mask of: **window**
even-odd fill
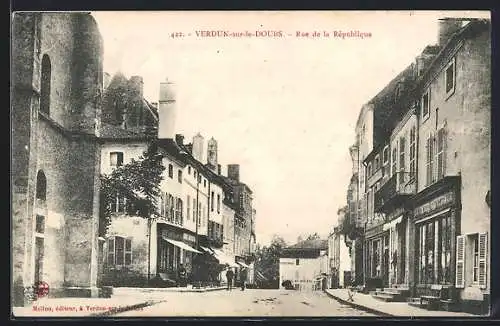
[[[473,267],[473,283],[477,285],[479,278],[479,239],[477,234],[476,234],[472,236],[471,237],[472,247]]]
[[[191,175],[191,168],[192,167],[188,166],[188,175]]]
[[[416,170],[416,130],[415,126],[412,126],[410,130],[410,154],[409,152],[410,158],[410,178],[415,178]]]
[[[178,182],[181,183],[182,183],[182,170],[179,169],[178,172]]]
[[[206,179],[203,179],[203,184],[206,189]]]
[[[43,171],[39,171],[37,174],[37,177],[36,182],[37,180],[36,187],[36,197],[37,199],[45,201],[46,199],[46,193],[47,183],[45,175]]]
[[[125,197],[118,194],[114,197],[114,198],[111,203],[111,211],[117,213],[126,213],[127,211],[127,200]]]
[[[220,194],[217,194],[217,213],[220,213],[220,202],[221,204],[220,198]]]
[[[447,99],[449,97],[454,93],[455,87],[455,58],[453,58],[447,66],[445,72],[445,85]]]
[[[163,193],[161,193],[160,198],[160,216],[165,216],[165,194]]]
[[[196,207],[197,207],[196,203],[196,199],[194,197],[192,202],[193,206],[193,221],[194,219],[196,223],[198,220],[198,215],[196,213]]]
[[[436,179],[439,180],[443,178],[445,174],[446,162],[446,154],[445,150],[446,146],[446,137],[445,128],[443,127],[438,131],[437,142],[436,158],[437,168],[437,174]]]
[[[193,173],[194,178],[196,179],[197,175],[197,171],[195,170]]]
[[[436,108],[435,111],[435,129],[438,129],[439,113],[439,108]]]
[[[171,164],[169,164],[168,169],[168,174],[171,179],[173,179],[173,165]]]
[[[50,113],[50,104],[51,82],[51,62],[49,56],[46,54],[44,54],[42,60],[41,73],[40,96],[40,111],[48,116]]]
[[[448,213],[435,219],[417,225],[418,245],[418,255],[421,257],[418,263],[418,280],[420,284],[451,284],[451,254],[452,224],[451,214]]]
[[[182,217],[183,209],[183,203],[181,199],[179,198],[176,199],[175,216],[175,223],[181,225],[183,224],[183,215]]]
[[[434,138],[432,134],[429,134],[427,139],[426,142],[426,184],[427,186],[433,183],[434,181],[433,165],[434,161]]]
[[[111,152],[110,155],[110,165],[113,167],[118,167],[123,165],[123,160],[124,162],[123,156],[123,152]]]
[[[377,155],[375,156],[374,167],[374,172],[379,171],[377,170],[381,167],[380,164],[380,159],[379,155]]]
[[[368,162],[367,169],[367,176],[368,178],[371,177],[372,173],[372,166],[371,161],[369,164]]]
[[[400,184],[404,184],[405,180],[405,153],[406,141],[405,137],[401,137],[399,143],[399,151],[400,149],[399,156],[399,168],[400,174],[399,178],[400,178],[399,182]]]
[[[422,119],[425,120],[429,117],[430,105],[430,90],[428,90],[423,96],[421,101]]]
[[[191,204],[190,196],[188,194],[186,200],[187,205],[186,212],[186,216],[187,220],[190,220],[190,216]]]
[[[203,217],[201,214],[202,209],[201,206],[202,206],[201,203],[198,203],[198,213],[197,211],[198,217],[198,226],[202,225],[201,224],[201,221]]]
[[[36,215],[36,225],[35,232],[38,233],[43,234],[45,230],[45,217],[41,215]]]
[[[386,174],[390,174],[390,171],[388,171],[389,159],[389,146],[385,146],[383,150],[382,161],[383,159],[383,166],[382,175],[385,176]]]
[[[300,260],[298,259],[296,259],[295,264],[296,265],[298,266],[300,262]]]
[[[113,236],[107,239],[108,247],[108,266],[118,267],[131,265],[132,261],[132,257],[131,238],[127,238],[119,236]]]
[[[391,171],[391,176],[395,175],[397,167],[397,146],[395,146],[392,151],[392,159],[391,164],[392,162]]]
[[[214,193],[212,190],[211,195],[211,200],[210,205],[211,207],[210,209],[213,213],[214,209]]]

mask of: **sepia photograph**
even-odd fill
[[[491,264],[491,15],[489,11],[122,11],[12,12],[11,19],[10,131],[11,135],[11,319],[53,317],[97,318],[144,317],[312,317],[351,318],[479,317],[490,316]]]

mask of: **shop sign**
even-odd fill
[[[161,231],[162,237],[165,237],[169,239],[180,241],[182,241],[182,233],[176,232],[172,230],[165,230],[165,229]]]
[[[366,237],[371,237],[383,232],[383,225],[380,225],[378,226],[366,231]]]
[[[184,233],[183,236],[183,240],[191,242],[196,242],[196,237],[194,235],[186,233]]]
[[[448,206],[454,202],[454,194],[453,192],[449,192],[435,198],[428,202],[416,208],[414,214],[416,216],[426,215],[427,214],[444,208]]]

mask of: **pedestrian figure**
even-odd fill
[[[240,278],[241,286],[241,290],[244,291],[245,289],[247,275],[247,271],[246,268],[242,268],[240,272]]]
[[[187,274],[186,270],[183,265],[182,263],[181,263],[178,270],[178,282],[181,287],[183,287],[187,286]]]
[[[227,290],[229,290],[229,292],[232,288],[232,285],[234,274],[231,267],[228,267],[228,270],[226,271],[227,285]]]

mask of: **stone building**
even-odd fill
[[[366,156],[360,155],[364,163],[366,204],[365,251],[365,285],[386,288],[374,295],[385,300],[396,300],[411,296],[428,300],[423,304],[446,309],[486,312],[489,300],[489,240],[490,218],[489,204],[490,180],[491,45],[489,20],[475,20],[443,19],[439,24],[439,43],[426,47],[413,63],[388,84],[370,103],[375,117],[379,116],[379,123],[374,123],[373,147]]]
[[[279,264],[279,283],[282,287],[285,281],[290,281],[295,289],[308,291],[316,289],[317,281],[323,279],[327,273],[328,265],[328,240],[323,240],[317,239],[315,240],[305,240],[291,246],[284,248],[280,255]]]
[[[413,259],[415,269],[413,277],[417,295],[429,294],[433,285],[440,286],[444,306],[451,302],[459,304],[461,310],[466,310],[487,312],[490,292],[490,208],[487,199],[490,189],[491,161],[491,26],[488,20],[463,21],[454,19],[440,20],[439,46],[441,50],[427,70],[422,75],[415,89],[420,99],[418,115],[418,163],[417,193],[413,199],[415,232]]]
[[[43,281],[50,287],[49,296],[98,296],[98,199],[100,151],[98,140],[100,129],[100,106],[102,87],[102,60],[103,50],[102,39],[95,21],[89,13],[14,13],[13,18],[12,57],[12,171],[12,257],[13,305],[22,306],[27,297],[22,293]]]

